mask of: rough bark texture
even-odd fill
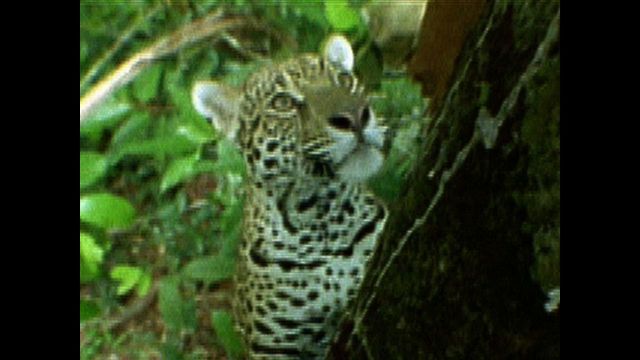
[[[559,161],[559,104],[560,72],[559,1],[514,0],[499,2],[487,1],[465,39],[447,83],[447,91],[424,130],[424,139],[417,166],[407,181],[404,194],[389,206],[391,215],[379,250],[373,260],[362,290],[344,321],[329,358],[340,359],[559,359],[560,343],[560,310],[545,312],[546,292],[559,286]]]

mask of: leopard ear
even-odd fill
[[[203,116],[221,133],[234,142],[235,140],[239,126],[239,121],[237,117],[240,96],[237,90],[229,86],[219,83],[208,81],[198,81],[193,87],[191,95],[193,105],[199,114]]]
[[[323,53],[325,60],[342,70],[351,73],[354,66],[354,54],[350,43],[343,35],[332,35],[326,42]]]

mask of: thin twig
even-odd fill
[[[264,56],[263,56],[248,49],[246,49],[241,45],[240,41],[233,36],[227,32],[223,32],[221,35],[221,39],[225,41],[228,45],[244,57],[252,61],[257,61],[264,60]]]
[[[107,321],[105,328],[105,331],[111,331],[117,328],[130,321],[136,317],[143,312],[152,304],[156,297],[159,289],[159,280],[153,284],[153,285],[146,296],[138,300],[128,307],[117,316]]]
[[[82,333],[89,328],[98,328],[102,333],[107,333],[119,327],[132,320],[149,308],[156,298],[159,290],[159,285],[160,281],[156,281],[152,286],[147,295],[140,299],[139,299],[125,309],[117,315],[109,319],[99,318],[90,320],[80,326],[81,340],[81,348],[89,339],[86,337],[82,338]]]
[[[218,11],[186,25],[168,36],[161,38],[153,44],[137,53],[120,65],[111,73],[86,93],[80,100],[80,122],[82,123],[95,108],[102,103],[114,92],[131,81],[143,70],[155,61],[161,58],[174,53],[191,44],[207,37],[221,33],[244,23],[243,19],[237,18],[220,21],[222,10]]]
[[[80,81],[80,93],[82,94],[84,89],[88,86],[89,83],[93,81],[96,75],[101,71],[104,66],[122,47],[138,30],[141,25],[145,23],[154,16],[162,7],[162,3],[159,3],[146,14],[140,16],[133,22],[107,51],[94,63]]]

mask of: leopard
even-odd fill
[[[232,308],[238,329],[245,345],[245,356],[249,359],[320,359],[325,357],[344,311],[356,295],[384,227],[388,212],[384,203],[367,188],[366,183],[383,165],[385,154],[384,147],[387,128],[376,116],[354,70],[354,53],[350,43],[343,35],[335,34],[327,40],[320,54],[306,53],[279,63],[270,64],[252,74],[241,87],[236,88],[217,81],[197,81],[192,88],[192,102],[198,113],[209,121],[217,131],[238,147],[246,163],[247,177],[241,239],[239,246]]]

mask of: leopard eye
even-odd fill
[[[272,108],[279,111],[283,111],[291,109],[293,106],[293,100],[291,97],[284,94],[278,94],[272,99],[271,104],[271,108]]]
[[[329,124],[335,128],[342,130],[350,130],[351,128],[351,121],[345,116],[339,115],[335,115],[337,116],[331,116],[329,119]]]

